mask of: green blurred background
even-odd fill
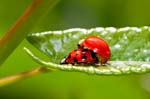
[[[150,74],[137,75],[117,76],[98,76],[88,75],[80,73],[70,72],[63,72],[59,71],[59,72],[46,73],[32,77],[4,87],[0,87],[0,99],[13,99],[11,98],[20,99],[18,98],[25,99],[120,99],[118,98],[125,99],[150,99]],[[102,27],[107,27],[112,26],[116,27],[135,26],[140,26],[149,25],[150,21],[150,12],[149,14],[150,6],[150,0],[62,0],[48,15],[37,27],[32,30],[32,32],[36,32],[52,30],[56,30],[72,28],[79,27],[85,28]],[[15,50],[0,68],[0,77],[4,77],[9,75],[18,73],[35,68],[40,65],[36,63],[23,51],[23,47],[26,46],[31,48],[40,54],[35,48],[33,48],[25,39]],[[26,8],[33,0],[0,0],[0,36],[1,38],[23,12]]]

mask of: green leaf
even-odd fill
[[[41,64],[48,66],[51,68],[54,68],[62,70],[73,71],[83,72],[91,74],[106,75],[120,75],[124,74],[141,73],[145,73],[150,71],[150,27],[146,26],[140,28],[134,27],[126,27],[117,29],[113,27],[104,28],[100,27],[89,29],[84,29],[78,28],[70,29],[62,31],[49,31],[40,33],[36,33],[32,34],[27,37],[28,41],[41,51],[50,57],[50,62],[47,62],[42,60],[38,57],[33,54],[29,49],[25,48],[25,49],[30,56],[35,60]],[[95,67],[93,66],[86,66],[88,67],[82,66],[63,65],[59,65],[60,60],[65,56],[72,50],[77,48],[76,43],[80,40],[89,35],[96,35],[101,37],[105,39],[108,43],[110,47],[112,53],[111,58],[110,65],[104,66]]]

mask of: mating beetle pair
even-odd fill
[[[88,65],[99,64],[103,65],[107,63],[107,62],[110,58],[111,52],[109,47],[107,43],[101,38],[97,36],[89,36],[84,39],[80,40],[78,44],[78,49],[71,51],[68,56],[67,56],[61,60],[60,64],[74,64],[72,65],[79,64]]]

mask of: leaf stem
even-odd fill
[[[40,67],[27,71],[17,74],[13,75],[3,78],[0,79],[0,87],[10,84],[11,84],[17,81],[24,79],[28,77],[32,77],[31,76],[39,74],[48,72],[53,71],[47,67]]]

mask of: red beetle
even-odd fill
[[[79,48],[79,49],[71,51],[68,56],[61,60],[60,64],[74,64],[72,65],[76,64],[80,64],[84,65],[91,64],[95,64],[99,62],[98,58],[97,58],[95,53],[91,50]]]
[[[102,64],[106,64],[109,59],[110,59],[111,52],[109,47],[107,43],[106,44],[106,40],[105,42],[102,38],[95,36],[88,36],[90,37],[86,37],[86,38],[79,41],[78,46],[79,50],[80,48],[92,50],[96,55],[98,57],[100,57],[100,63]]]

